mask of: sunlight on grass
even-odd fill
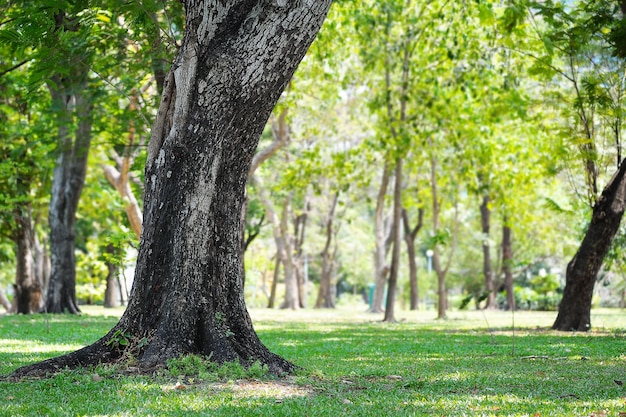
[[[382,316],[365,312],[357,307],[334,310],[252,310],[251,314],[260,337],[268,347],[301,367],[295,376],[284,378],[252,378],[247,380],[225,375],[223,380],[204,380],[199,376],[177,376],[160,371],[150,376],[122,376],[113,368],[102,367],[87,370],[63,372],[49,379],[10,383],[0,380],[0,416],[208,416],[291,416],[295,415],[388,416],[446,415],[451,416],[589,416],[600,411],[615,417],[626,410],[626,340],[624,326],[626,316],[622,310],[594,310],[595,328],[589,333],[565,333],[548,330],[555,316],[553,312],[515,312],[514,323],[511,312],[451,311],[449,320],[435,320],[433,311],[401,312],[402,321],[392,324],[381,324]],[[114,325],[121,312],[88,307],[82,316],[0,316],[0,374],[6,374],[16,367],[81,347],[98,339]]]

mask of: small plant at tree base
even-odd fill
[[[115,348],[119,349],[125,347],[129,344],[132,335],[125,331],[118,329],[113,334],[110,339],[106,343],[106,345]]]
[[[216,312],[215,315],[215,320],[217,329],[222,333],[224,337],[229,338],[227,337],[232,337],[234,334],[229,328],[226,323],[226,317],[224,313],[222,312]]]
[[[134,366],[136,363],[136,358],[148,344],[150,340],[146,337],[139,338],[133,336],[128,331],[117,329],[106,343],[107,346],[110,346],[123,352],[121,361],[126,363],[129,366]]]
[[[179,358],[167,360],[167,367],[171,375],[176,378],[187,377],[193,377],[203,381],[237,380],[238,379],[260,379],[270,376],[269,369],[257,361],[247,367],[237,362],[226,362],[222,364],[215,363],[209,358],[197,355],[186,355]]]

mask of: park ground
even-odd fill
[[[593,331],[586,333],[565,333],[548,330],[555,317],[555,312],[453,311],[447,321],[436,320],[434,311],[400,312],[398,323],[381,324],[382,316],[367,313],[360,305],[332,310],[289,311],[254,309],[250,311],[261,339],[273,350],[301,367],[295,375],[280,377],[269,375],[260,367],[245,370],[237,366],[214,367],[198,358],[191,357],[172,362],[170,367],[149,375],[138,375],[134,370],[132,356],[123,365],[64,372],[46,379],[34,379],[12,382],[5,378],[0,379],[0,416],[363,416],[626,416],[626,312],[618,309],[594,310],[592,316]],[[77,349],[97,339],[115,324],[122,310],[85,307],[82,316],[58,315],[0,316],[0,374],[5,376],[17,367]]]

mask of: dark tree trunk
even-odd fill
[[[392,260],[388,283],[388,289],[385,312],[383,322],[395,322],[395,305],[396,291],[400,262],[400,248],[402,240],[401,233],[402,211],[402,182],[403,158],[398,158],[396,162],[395,169],[394,198],[393,208],[392,233],[393,239]]]
[[[490,233],[491,211],[489,206],[490,200],[489,196],[485,195],[480,207],[481,217],[481,226],[483,237],[482,247],[483,251],[483,267],[485,286],[485,290],[487,294],[487,302],[485,308],[495,308],[495,296],[493,278],[493,274],[491,264],[490,241]]]
[[[622,163],[618,170],[605,188],[593,209],[591,222],[576,254],[567,266],[566,275],[566,284],[560,305],[558,315],[552,327],[556,330],[569,331],[588,331],[591,327],[590,313],[594,286],[606,255],[613,239],[619,228],[625,207],[626,193],[626,164]]]
[[[504,277],[504,281],[506,293],[507,305],[506,310],[515,310],[516,308],[513,280],[512,265],[513,260],[512,241],[512,233],[511,229],[507,224],[508,218],[505,214],[504,219],[502,246],[502,258]]]
[[[244,303],[241,275],[240,216],[250,164],[260,135],[272,109],[319,29],[330,6],[331,0],[311,2],[278,2],[185,0],[186,30],[183,44],[168,76],[148,151],[144,209],[144,224],[133,288],[128,307],[117,325],[99,341],[74,353],[16,370],[14,377],[44,373],[62,368],[115,361],[123,353],[121,349],[129,350],[143,369],[165,364],[168,359],[191,353],[205,355],[218,362],[239,360],[244,365],[258,361],[276,373],[291,372],[295,366],[269,351],[258,339]],[[120,333],[128,335],[129,343],[123,346],[110,343]]]

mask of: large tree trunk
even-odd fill
[[[594,286],[600,269],[613,239],[619,228],[622,217],[624,213],[626,196],[626,164],[622,163],[609,183],[604,189],[593,209],[591,222],[576,254],[567,266],[566,275],[566,284],[560,305],[558,315],[552,327],[556,330],[569,331],[588,331],[591,327],[590,313]]]
[[[58,126],[59,145],[58,156],[53,176],[49,214],[51,259],[51,270],[45,310],[50,313],[61,313],[66,311],[74,314],[80,312],[76,300],[75,289],[76,281],[75,258],[75,228],[76,212],[85,179],[92,127],[91,114],[92,104],[83,94],[85,84],[71,87],[78,89],[72,93],[69,85],[60,90],[51,87],[53,102],[62,109]],[[74,111],[78,120],[78,126],[73,138],[70,132],[71,117]],[[55,84],[61,87],[63,82],[60,77],[56,76]]]
[[[168,76],[148,151],[143,229],[133,288],[128,307],[117,325],[99,341],[74,353],[17,370],[13,376],[40,374],[60,368],[110,362],[120,357],[123,349],[129,350],[143,368],[164,364],[168,359],[191,353],[206,355],[216,362],[237,361],[246,364],[258,361],[276,373],[293,371],[294,365],[270,352],[257,337],[244,302],[241,274],[240,239],[240,216],[250,164],[260,135],[272,109],[318,31],[332,1],[277,2],[185,0],[187,26],[183,44]],[[114,336],[128,335],[129,343],[125,345],[116,344]]]
[[[396,291],[400,262],[400,253],[402,238],[401,232],[402,212],[402,180],[403,160],[400,156],[396,161],[395,170],[394,197],[393,208],[392,231],[393,241],[392,260],[388,283],[388,289],[385,312],[383,322],[395,322],[395,305]]]
[[[489,195],[485,195],[480,207],[481,217],[481,226],[483,238],[482,244],[483,254],[483,269],[485,285],[485,290],[487,294],[487,302],[485,308],[495,308],[495,295],[491,262],[490,236],[491,211],[489,206],[490,200]]]

